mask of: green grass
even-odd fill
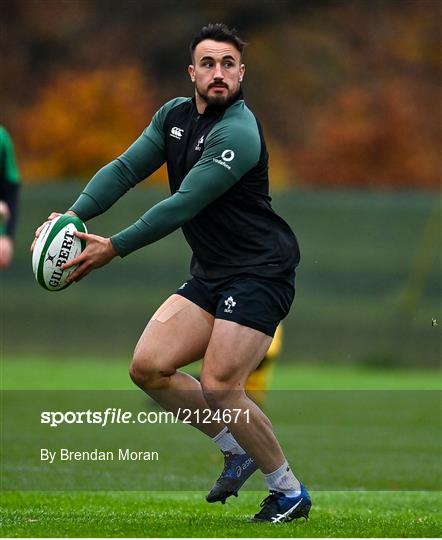
[[[440,414],[430,403],[436,394],[427,391],[440,390],[441,326],[432,327],[431,318],[440,319],[441,265],[440,250],[433,250],[441,235],[429,227],[438,199],[431,193],[320,192],[301,190],[275,195],[275,207],[294,228],[301,244],[302,260],[298,273],[296,302],[285,324],[283,360],[273,375],[274,407],[269,406],[279,437],[299,473],[311,489],[314,503],[310,520],[277,526],[250,524],[246,520],[257,511],[264,492],[243,490],[240,497],[223,506],[206,504],[201,489],[208,488],[219,473],[222,460],[210,442],[184,429],[165,433],[164,464],[142,473],[137,465],[123,471],[127,479],[137,478],[137,491],[3,491],[1,503],[0,536],[13,537],[81,536],[150,537],[214,536],[221,537],[441,537],[441,498],[440,487]],[[105,268],[59,295],[48,294],[37,286],[31,272],[29,246],[35,228],[51,211],[68,207],[81,191],[81,184],[23,187],[21,224],[17,234],[14,264],[2,273],[2,339],[0,387],[10,390],[126,390],[134,388],[126,372],[132,348],[154,309],[188,277],[189,252],[180,232]],[[159,190],[136,190],[89,226],[92,233],[107,235],[123,229],[165,194]],[[33,419],[26,408],[11,419],[16,429],[3,430],[2,451],[8,443],[18,461],[36,442]],[[180,484],[195,491],[153,492],[151,485],[177,490],[161,476],[165,467],[173,466],[177,441],[181,444]],[[305,394],[307,414],[284,416],[284,399],[299,399],[291,390],[323,392]],[[390,414],[388,390],[398,391],[395,414]],[[247,485],[254,491],[265,486],[256,474]],[[360,420],[366,396],[373,398],[366,408],[367,426]],[[50,469],[45,485],[55,484],[55,469]],[[14,459],[2,470],[14,478]],[[147,435],[156,443],[159,431],[151,426]],[[188,485],[197,474],[203,478],[197,488]],[[26,473],[16,467],[15,474],[33,477],[31,466]],[[73,483],[82,490],[82,479],[73,474]],[[87,487],[97,488],[92,474]],[[46,394],[22,394],[30,399]],[[380,465],[373,469],[373,454]],[[389,370],[366,366],[392,366]],[[372,491],[391,488],[402,491]],[[344,391],[334,400],[336,390]],[[432,367],[421,371],[417,366]]]
[[[359,403],[355,401],[352,409],[337,401],[334,410],[348,424],[331,424],[313,409],[307,419],[297,418],[296,433],[300,440],[294,438],[293,420],[283,418],[276,428],[291,456],[296,456],[302,475],[312,489],[313,506],[309,520],[277,525],[248,523],[249,517],[256,513],[266,491],[242,491],[238,499],[229,500],[225,506],[206,504],[202,491],[154,491],[147,485],[157,485],[167,490],[167,481],[162,482],[162,466],[154,466],[143,484],[143,473],[135,467],[135,478],[148,491],[6,491],[2,493],[0,536],[9,537],[316,537],[439,537],[442,533],[442,495],[438,487],[437,472],[424,478],[424,472],[433,470],[437,457],[437,418],[427,419],[424,400],[420,399],[416,407],[392,420],[386,416],[380,399],[390,396],[385,390],[433,390],[441,388],[438,371],[387,369],[280,364],[276,367],[272,385],[277,398],[286,389],[317,390],[372,390],[374,408],[373,427],[379,430],[373,439],[370,425],[365,433],[357,425]],[[116,361],[71,358],[62,360],[10,358],[2,361],[2,387],[9,390],[30,389],[130,389],[126,360]],[[210,486],[222,466],[216,452],[209,443],[183,427],[182,431],[172,431],[166,442],[172,454],[163,458],[175,460],[174,446],[177,436],[183,446],[183,479],[201,472],[204,485]],[[403,491],[371,491],[387,477],[404,469]],[[371,446],[385,459],[380,470],[359,469],[358,459],[371,453]],[[403,434],[402,422],[410,422],[411,436],[402,441],[409,458],[395,453],[393,430]],[[325,408],[337,392],[304,395]],[[426,491],[407,491],[417,477]],[[250,487],[258,490],[263,483],[256,474],[251,480]],[[339,443],[342,436],[349,437],[345,444],[348,451],[341,455]],[[200,463],[192,459],[195,454],[201,457]],[[271,417],[278,418],[277,405]],[[338,434],[333,442],[330,437],[335,430]],[[415,395],[404,391],[404,398]],[[149,434],[157,433],[151,425]],[[321,450],[321,436],[326,445]],[[13,416],[20,424],[24,420]]]
[[[3,360],[0,366],[0,384],[3,389],[15,390],[22,389],[116,389],[121,390],[135,388],[127,375],[130,359],[112,360],[89,358],[64,358],[54,359],[13,357]],[[297,389],[304,390],[437,390],[442,388],[440,371],[435,369],[420,370],[416,368],[398,369],[399,368],[385,369],[340,365],[299,364],[294,363],[279,363],[273,375],[271,388],[275,390]],[[197,368],[190,366],[189,370],[194,372]]]
[[[2,497],[2,502],[0,535],[7,537],[43,537],[47,536],[64,537],[437,537],[442,534],[441,495],[437,493],[409,492],[396,493],[374,492],[370,493],[328,492],[313,493],[313,506],[309,521],[301,520],[286,524],[274,525],[249,523],[247,519],[257,511],[262,494],[254,492],[242,493],[239,499],[230,500],[224,505],[209,505],[203,501],[204,493],[157,493],[81,492],[61,493],[7,492]]]

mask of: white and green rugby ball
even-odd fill
[[[71,285],[65,281],[75,268],[74,267],[65,270],[61,270],[61,266],[78,256],[86,248],[86,242],[80,239],[73,234],[77,231],[82,232],[87,232],[86,226],[78,217],[70,215],[64,214],[50,221],[41,232],[38,238],[33,251],[32,262],[33,271],[37,281],[42,287],[49,291],[60,291]]]

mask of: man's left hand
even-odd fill
[[[109,238],[104,238],[96,235],[79,232],[74,233],[78,238],[87,242],[85,250],[77,257],[60,267],[64,270],[76,265],[79,265],[72,273],[67,280],[69,282],[76,282],[81,280],[93,270],[102,267],[111,261],[117,254]]]

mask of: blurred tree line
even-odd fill
[[[270,147],[272,180],[276,185],[369,186],[434,189],[440,187],[440,19],[442,3],[438,0],[351,0],[343,1],[309,0],[276,1],[238,0],[209,1],[129,0],[0,0],[1,48],[1,120],[13,134],[25,181],[86,177],[124,150],[149,122],[152,114],[162,103],[175,96],[193,94],[185,70],[189,62],[187,46],[194,32],[208,22],[222,21],[236,28],[249,45],[245,55],[247,71],[244,87],[248,103],[262,121]]]

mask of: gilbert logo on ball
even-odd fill
[[[50,221],[42,231],[36,243],[33,251],[32,262],[33,271],[37,281],[45,289],[51,291],[60,291],[71,285],[65,281],[75,268],[73,267],[62,271],[61,266],[79,255],[86,248],[86,242],[78,238],[73,234],[77,231],[82,232],[87,232],[85,224],[77,217],[69,215],[62,215]]]

